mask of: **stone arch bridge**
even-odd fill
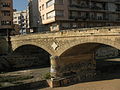
[[[103,27],[101,28],[95,28],[81,29],[67,30],[59,32],[45,33],[41,33],[24,35],[12,36],[11,39],[11,44],[12,52],[25,45],[33,45],[41,48],[48,52],[51,56],[51,73],[52,79],[51,79],[53,83],[51,84],[54,86],[59,86],[62,84],[63,85],[67,83],[67,84],[72,82],[81,81],[87,80],[93,78],[95,75],[95,67],[96,69],[95,63],[96,65],[94,58],[95,50],[102,45],[106,45],[111,46],[117,49],[120,49],[120,27]],[[57,81],[57,85],[56,83]]]

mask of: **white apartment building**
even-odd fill
[[[14,11],[13,16],[13,21],[14,25],[18,25],[19,33],[22,34],[26,34],[27,33],[27,29],[29,29],[29,17],[28,13],[29,15],[28,10],[24,10],[22,11]]]

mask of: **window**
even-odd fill
[[[70,11],[70,16],[76,18],[74,17],[78,17],[78,12],[74,11],[72,11],[71,13]]]
[[[21,24],[21,21],[18,21],[18,24]]]
[[[60,10],[56,11],[56,16],[62,16],[60,17],[64,16],[64,11],[63,10]]]
[[[42,10],[44,10],[44,3],[42,6]]]
[[[103,20],[103,13],[97,13],[97,20]]]
[[[21,16],[18,16],[18,20],[24,20],[24,16],[23,15],[19,15]]]
[[[3,11],[2,10],[3,16],[10,16],[10,11]]]
[[[47,12],[46,17],[48,19],[54,17],[55,17],[55,11],[52,11],[48,13]]]
[[[55,0],[49,0],[46,4],[46,8],[52,6],[55,2]]]
[[[120,5],[116,5],[116,11],[120,11]]]
[[[42,15],[42,20],[45,20],[45,15]]]
[[[11,25],[11,21],[1,21],[1,25]]]
[[[14,17],[14,19],[17,19],[17,17]]]
[[[63,0],[56,0],[56,4],[63,4]]]
[[[55,30],[57,28],[57,24],[53,24],[52,26],[52,30]]]
[[[2,3],[1,6],[4,7],[10,7],[10,3]]]
[[[40,7],[40,12],[41,10],[41,5]]]
[[[17,24],[17,21],[14,21],[15,24]]]
[[[67,29],[70,28],[71,24],[70,26],[70,23],[62,23],[61,25],[63,29]]]

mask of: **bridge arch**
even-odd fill
[[[17,69],[26,68],[35,68],[33,67],[37,68],[35,67],[42,68],[40,67],[44,68],[43,67],[45,68],[49,68],[50,66],[50,58],[51,54],[49,52],[42,48],[41,47],[29,44],[24,44],[26,45],[22,45],[16,48],[11,54],[12,59],[16,61],[13,63],[12,62],[12,67]]]
[[[26,42],[22,43],[19,43],[14,46],[12,46],[13,53],[16,49],[17,49],[21,47],[26,45],[30,45],[38,47],[44,50],[50,54],[50,55],[54,55],[54,51],[53,51],[45,44],[40,44],[36,42]]]
[[[77,39],[79,40],[73,40],[73,42],[70,42],[65,45],[67,46],[63,46],[62,52],[61,52],[60,56],[59,63],[58,63],[60,67],[59,72],[61,75],[61,77],[65,76],[66,77],[70,75],[78,75],[78,76],[80,79],[80,81],[83,77],[88,78],[90,77],[86,77],[86,72],[88,76],[91,75],[91,78],[94,77],[94,76],[96,72],[95,70],[99,68],[102,69],[100,68],[104,69],[103,68],[98,66],[98,65],[102,66],[100,64],[102,63],[98,63],[96,59],[95,58],[95,51],[100,47],[103,45],[112,47],[116,49],[119,49],[120,51],[120,43],[116,42],[118,41],[113,41],[110,39],[102,39],[96,38],[98,39],[93,38],[95,39],[88,39],[90,40],[86,39],[82,40]],[[106,60],[105,62],[107,63]],[[106,69],[107,71],[107,68]]]
[[[50,53],[45,49],[35,45],[31,44],[24,44],[26,45],[22,45],[16,48],[13,52],[14,53],[18,51],[20,49],[25,49],[22,47],[32,47],[30,48],[29,48],[30,50],[33,46],[34,48],[37,47],[35,48],[40,49],[50,54],[51,56],[51,53]],[[31,51],[32,51],[33,50],[31,50]],[[31,52],[31,54],[32,54],[32,53]]]
[[[79,45],[83,45],[84,43],[84,45],[89,43],[93,44],[97,44],[106,45],[113,47],[120,50],[120,45],[119,41],[115,40],[108,39],[106,38],[103,39],[99,38],[95,38],[95,37],[92,39],[88,38],[90,39],[86,39],[80,40],[81,39],[70,41],[72,42],[67,43],[63,46],[62,47],[62,48],[59,53],[59,56],[61,56],[68,50],[74,47]]]

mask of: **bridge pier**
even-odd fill
[[[58,69],[57,71],[58,67],[58,63],[59,57],[55,56],[51,56],[50,58],[51,62],[50,73],[51,71],[51,77],[54,79],[58,78],[59,73],[58,75]]]
[[[55,87],[59,87],[60,85],[59,79],[60,79],[58,70],[59,68],[59,64],[58,66],[59,61],[59,57],[57,56],[52,56],[50,57],[51,63],[50,71],[51,77],[51,79],[49,84],[51,88],[52,86],[52,88]]]
[[[51,82],[50,87],[55,87],[64,86],[77,83],[86,81],[90,81],[93,80],[96,74],[96,63],[94,59],[94,55],[92,54],[83,54],[85,55],[74,56],[64,57],[52,56],[51,59]]]

